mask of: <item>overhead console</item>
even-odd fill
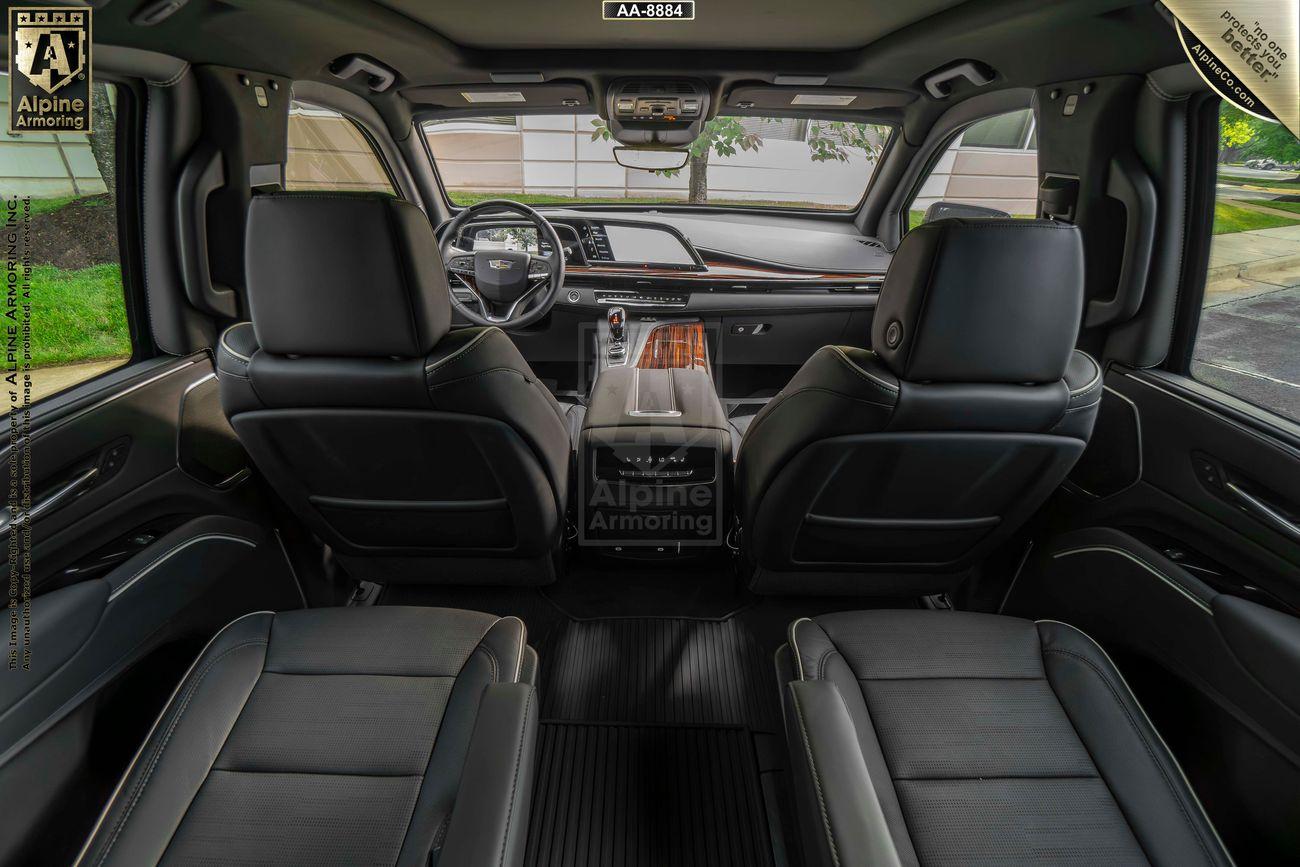
[[[628,146],[685,146],[694,141],[702,130],[704,122],[712,116],[712,101],[710,92],[703,82],[693,79],[632,78],[615,81],[607,88],[604,109],[610,132],[617,141]]]

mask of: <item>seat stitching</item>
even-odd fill
[[[822,655],[818,669],[818,678],[825,681],[825,670],[827,662],[832,656],[840,653],[837,647],[832,646],[832,648]]]
[[[802,662],[802,656],[797,641],[797,633],[799,624],[805,621],[812,622],[810,618],[804,617],[795,620],[789,627],[789,643],[795,656],[796,668],[799,681],[805,680]]]
[[[151,80],[147,80],[147,84],[162,88],[168,88],[175,85],[189,72],[191,67],[190,63],[186,60],[180,70],[175,73],[168,79],[157,81]]]
[[[431,391],[449,386],[468,383],[486,376],[497,373],[511,373],[519,376],[527,383],[533,381],[526,375],[517,369],[509,367],[496,367],[470,375],[451,380],[429,384],[427,389]]]
[[[425,368],[425,373],[431,373],[455,362],[481,346],[488,335],[498,329],[492,328],[487,328],[471,339],[468,344],[447,358],[435,362]]]
[[[896,396],[899,388],[879,379],[858,365],[838,346],[833,346],[829,349],[842,361],[849,366],[850,370],[878,389],[884,391],[892,396]]]
[[[480,650],[487,655],[492,671],[492,680],[499,683],[499,666],[498,661],[494,653],[487,645],[481,643],[474,649]]]
[[[535,692],[530,689],[526,703],[521,728],[521,734],[518,746],[514,773],[501,848],[501,856],[498,863],[504,865],[514,807],[518,789],[519,773],[522,762],[522,758],[528,723],[531,717]]]
[[[251,356],[247,356],[237,351],[228,343],[227,338],[231,331],[242,326],[252,326],[252,322],[243,322],[234,325],[224,331],[219,338],[219,346],[238,360],[243,362],[247,366],[251,361]]]
[[[830,851],[833,864],[839,866],[839,857],[827,811],[819,775],[807,733],[803,712],[797,692],[792,690],[791,695],[796,714],[800,727],[800,732],[816,793],[820,812]]]
[[[1085,353],[1077,353],[1087,359],[1094,369],[1094,375],[1088,383],[1080,388],[1070,390],[1071,396],[1076,396],[1084,394],[1094,389],[1101,381],[1101,369],[1098,363]]]
[[[745,434],[746,439],[756,431],[762,422],[775,414],[775,410],[791,398],[807,392],[820,392],[848,400],[873,406],[892,410],[896,409],[896,404],[884,404],[859,396],[850,395],[830,389],[817,386],[807,386],[788,392],[784,392],[764,407],[764,410],[755,416]]]
[[[1149,741],[1105,672],[1093,661],[1080,654],[1060,648],[1045,648],[1043,652],[1063,655],[1075,658],[1093,670],[1102,681],[1123,713],[1133,731],[1137,734],[1150,758],[1155,765],[1170,792],[1208,862],[1214,863],[1214,859],[1194,822],[1188,812],[1178,789],[1157,757]]]
[[[242,642],[231,647],[209,661],[195,679],[152,758],[149,766],[144,775],[133,788],[131,799],[124,813],[116,824],[114,832],[96,863],[103,865],[143,793],[144,788],[151,778],[159,763],[163,754],[192,699],[206,676],[219,661],[237,650],[250,646],[260,645],[265,646],[269,644],[269,639],[254,639]]]

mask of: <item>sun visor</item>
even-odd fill
[[[731,108],[760,111],[780,111],[785,113],[802,111],[813,112],[833,111],[858,112],[902,107],[916,99],[914,94],[903,91],[819,86],[793,86],[747,85],[734,88],[729,94],[723,110]]]
[[[414,106],[452,109],[552,109],[569,110],[586,106],[594,113],[595,109],[585,84],[577,82],[551,82],[547,83],[506,83],[417,86],[404,89],[402,93]]]

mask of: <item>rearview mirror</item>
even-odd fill
[[[678,170],[685,166],[689,157],[689,151],[669,148],[659,149],[648,149],[624,147],[615,147],[613,151],[615,159],[619,165],[625,168],[652,171]]]

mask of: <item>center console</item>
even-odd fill
[[[593,387],[578,444],[579,480],[578,535],[579,545],[653,554],[684,553],[723,545],[729,518],[725,496],[729,489],[732,463],[730,429],[711,377],[702,322],[658,322],[637,332],[630,328],[621,309],[613,309],[602,330],[600,372]]]

